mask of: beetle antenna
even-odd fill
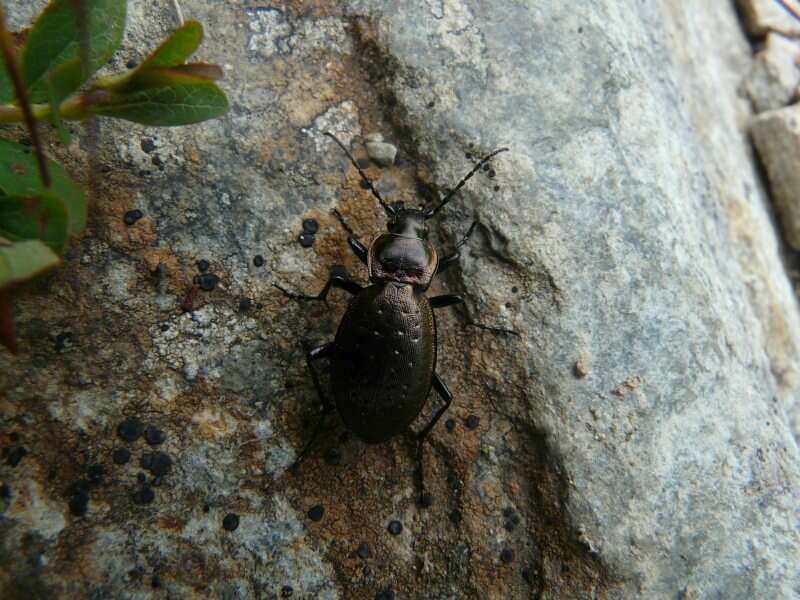
[[[433,218],[453,197],[478,170],[494,156],[502,152],[510,150],[506,147],[495,150],[479,161],[477,165],[457,184],[455,188],[450,191],[436,208],[425,210],[425,219]]]
[[[324,134],[334,140],[336,143],[348,157],[371,192],[386,212],[389,217],[394,216],[396,212],[394,208],[388,205],[383,199],[379,193],[348,150],[331,132],[326,131]]]

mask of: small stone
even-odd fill
[[[156,148],[155,144],[153,139],[149,138],[143,138],[141,141],[141,147],[142,151],[149,154],[149,153],[153,152]]]
[[[793,41],[777,33],[770,33],[767,37],[766,45],[764,49],[757,53],[745,81],[745,87],[747,94],[752,101],[756,112],[778,109],[789,104],[795,95],[800,81],[800,71],[796,62],[800,51],[800,46]]]
[[[309,509],[307,514],[310,519],[315,522],[319,521],[323,518],[324,514],[324,507],[321,505],[316,505]]]
[[[166,439],[166,434],[160,429],[153,425],[148,425],[144,431],[144,437],[146,442],[151,445],[158,445],[163,443]]]
[[[394,164],[397,153],[397,149],[394,145],[383,142],[376,141],[372,142],[367,142],[365,145],[367,153],[372,161],[381,166],[390,166]]]
[[[445,427],[448,432],[453,432],[456,426],[456,423],[455,419],[451,418],[448,418],[445,422]]]
[[[480,418],[476,415],[472,414],[467,417],[465,421],[466,428],[473,430],[478,427],[480,422]]]
[[[7,452],[6,459],[7,464],[15,468],[28,453],[27,448],[20,446],[18,447],[12,448]]]
[[[113,451],[112,455],[112,459],[115,464],[119,465],[126,464],[130,459],[130,451],[125,448],[118,448]]]
[[[301,233],[298,237],[298,241],[302,247],[307,248],[312,247],[315,239],[314,235],[306,233]]]
[[[315,219],[309,218],[302,221],[302,228],[305,233],[316,234],[319,229],[319,224]]]
[[[397,520],[393,520],[389,522],[387,529],[388,532],[393,535],[398,535],[403,531],[403,526],[401,522]]]
[[[362,542],[358,547],[357,552],[358,557],[364,560],[368,559],[371,555],[371,551],[370,547],[366,542]]]
[[[219,277],[212,273],[204,273],[196,277],[197,278],[196,282],[203,291],[213,291],[216,287],[219,282]]]
[[[281,597],[287,598],[292,596],[294,591],[292,587],[288,585],[284,585],[281,590]]]
[[[136,417],[128,417],[119,424],[117,428],[117,433],[119,437],[128,442],[134,442],[141,436],[143,427],[141,421]]]
[[[200,273],[204,273],[208,271],[210,267],[210,264],[208,260],[202,259],[198,261],[197,261],[196,265],[198,270]]]
[[[737,0],[737,4],[746,24],[748,30],[753,36],[762,37],[770,31],[777,31],[786,35],[793,36],[800,35],[800,23],[796,20],[774,0]]]
[[[257,255],[253,258],[253,262],[254,266],[259,267],[263,266],[265,261],[262,255]]]
[[[133,495],[133,499],[134,503],[141,505],[145,505],[149,504],[153,502],[155,498],[155,494],[151,487],[144,485],[136,491]]]
[[[513,562],[514,558],[514,554],[513,550],[506,548],[501,551],[500,555],[500,559],[502,562],[507,564]]]
[[[73,494],[68,501],[68,505],[71,513],[76,516],[83,516],[86,514],[88,507],[89,497],[87,493],[82,491],[78,491]]]
[[[234,513],[229,513],[224,517],[222,525],[224,529],[228,531],[233,531],[237,529],[240,523],[240,519],[238,515]]]
[[[123,217],[123,221],[128,227],[133,225],[144,216],[143,212],[138,209],[134,209],[126,212]]]
[[[101,464],[91,464],[87,469],[87,478],[90,484],[94,485],[98,485],[102,483],[104,476],[104,470]]]
[[[335,466],[341,464],[342,458],[342,453],[338,448],[334,447],[328,449],[325,454],[325,462],[331,466]]]
[[[589,368],[588,359],[585,355],[581,355],[574,364],[573,368],[573,372],[575,376],[579,378],[583,378],[587,376],[589,372]]]

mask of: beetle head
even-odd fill
[[[434,247],[427,241],[428,233],[423,210],[407,209],[400,203],[394,203],[387,228],[389,232],[381,235],[370,246],[368,262],[371,279],[410,284],[425,289],[429,286],[438,264],[438,257]]]

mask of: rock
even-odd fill
[[[792,16],[775,0],[737,0],[737,4],[743,16],[747,29],[753,36],[762,37],[771,31],[790,36],[800,35],[800,22]]]
[[[69,247],[61,267],[17,298],[20,356],[0,355],[0,406],[19,439],[2,438],[2,447],[29,449],[16,468],[4,468],[2,598],[273,598],[289,585],[295,598],[372,598],[379,594],[401,598],[609,598],[792,598],[797,587],[798,448],[791,429],[798,412],[798,315],[745,131],[750,102],[735,93],[751,62],[751,50],[728,3],[671,1],[562,3],[417,2],[402,5],[374,0],[314,3],[313,9],[195,0],[189,13],[209,29],[197,56],[224,65],[232,112],[221,119],[188,127],[156,129],[102,118],[94,139],[75,126],[75,141],[65,149],[51,127],[42,127],[48,151],[84,182],[89,164],[113,167],[93,178],[91,227]],[[386,218],[346,157],[322,132],[332,130],[348,147],[363,133],[378,130],[412,155],[389,169],[375,169],[375,186],[389,201],[432,202],[437,192],[452,188],[480,156],[501,145],[510,147],[471,179],[429,225],[431,242],[449,254],[475,219],[480,225],[431,292],[463,295],[465,308],[438,311],[438,371],[456,397],[425,443],[423,470],[434,505],[419,507],[413,442],[402,437],[378,446],[341,438],[342,422],[332,413],[297,473],[287,472],[312,434],[320,409],[302,344],[330,341],[349,297],[338,289],[323,303],[288,301],[272,284],[307,294],[319,293],[333,264],[341,264],[362,284],[368,277],[331,210],[335,207],[364,243],[386,228]],[[128,2],[129,22],[116,65],[142,57],[176,26],[170,3]],[[136,477],[146,440],[115,435],[126,414],[170,432],[165,444],[171,467],[158,488],[150,473]],[[68,486],[96,461],[105,466],[104,484],[90,488],[86,517],[70,515]],[[179,309],[201,256],[220,279],[212,293],[198,293],[191,313]],[[32,3],[15,0],[3,3],[16,29],[33,13]],[[310,249],[296,243],[301,221],[312,214],[320,226]],[[79,342],[57,353],[48,334],[68,328]],[[466,326],[467,314],[479,323],[518,330],[519,337]],[[443,404],[433,394],[414,429],[420,430]],[[148,217],[126,228],[120,213],[135,206]],[[341,448],[347,468],[324,464],[329,447]],[[108,454],[125,447],[136,459],[116,465]],[[572,366],[585,353],[591,372],[577,378]],[[150,271],[164,263],[163,288],[155,289]],[[242,516],[234,532],[222,528],[226,513]],[[390,519],[404,524],[400,536],[386,531]],[[85,374],[86,386],[69,385],[73,373]],[[150,155],[141,149],[142,138],[157,141]],[[254,300],[248,311],[238,310],[242,297]],[[324,360],[319,379],[330,390]]]
[[[371,160],[381,166],[390,166],[394,163],[397,152],[397,148],[393,145],[389,143],[372,141],[368,141],[365,145],[368,154]]]
[[[761,112],[786,106],[795,97],[800,79],[800,70],[796,61],[800,55],[800,46],[796,42],[776,33],[770,33],[767,37],[766,47],[757,54],[751,70],[746,80],[745,85],[748,95],[751,99],[757,112]]]
[[[752,122],[751,131],[756,147],[767,172],[773,202],[777,209],[787,242],[796,250],[800,250],[800,103],[781,109],[761,114]]]

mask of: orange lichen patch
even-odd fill
[[[154,273],[161,264],[164,271],[174,285],[179,287],[184,281],[184,276],[182,272],[179,257],[173,253],[171,248],[166,248],[162,247],[158,248],[149,247],[142,250],[139,254],[149,272]]]
[[[165,529],[176,531],[182,531],[186,524],[186,520],[173,515],[171,516],[166,516],[161,518],[156,521],[156,526],[160,528]]]

